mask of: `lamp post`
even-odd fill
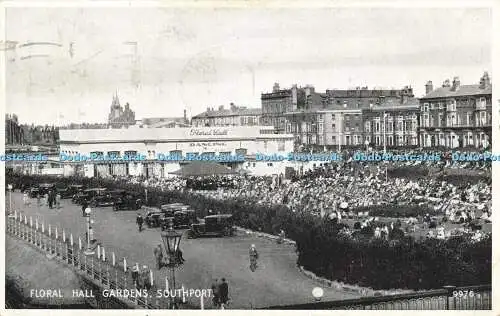
[[[179,247],[182,235],[182,233],[178,232],[173,229],[173,221],[169,221],[169,229],[161,233],[161,237],[168,257],[167,267],[170,273],[170,278],[172,282],[171,288],[176,292],[175,277],[175,271],[176,267],[181,265],[182,263],[180,256],[180,251]],[[172,304],[172,309],[174,309],[175,304]]]
[[[12,209],[12,192],[13,188],[12,184],[8,184],[8,188],[7,186],[9,193],[9,213],[11,213]]]
[[[95,253],[91,248],[91,225],[90,227],[91,221],[90,222],[91,209],[88,207],[87,207],[84,212],[87,219],[87,247],[85,251],[84,252],[85,255],[92,255]]]

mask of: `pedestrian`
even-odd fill
[[[133,268],[131,272],[133,283],[136,288],[140,287],[139,286],[139,268],[137,262],[136,264]]]
[[[163,255],[162,248],[160,244],[158,244],[158,245],[154,250],[154,254],[156,261],[157,265],[157,269],[161,269],[163,264]]]
[[[179,246],[176,252],[177,258],[179,263],[184,263],[185,261],[185,259],[183,257],[183,253],[180,248]]]
[[[25,192],[23,195],[23,201],[24,205],[28,205],[29,203],[29,198],[28,193]]]
[[[88,203],[85,201],[83,201],[82,206],[82,216],[86,217],[84,216],[86,216],[85,211],[86,208],[88,208]]]
[[[220,296],[218,279],[215,279],[214,282],[211,287],[213,295],[212,301],[214,306],[218,308],[220,305]]]
[[[222,282],[219,284],[219,288],[220,302],[223,308],[225,304],[226,305],[229,299],[228,296],[228,284],[225,279],[226,278],[222,278]]]
[[[61,194],[59,193],[57,193],[56,196],[56,205],[59,210],[60,208]]]
[[[143,265],[142,270],[140,273],[140,281],[141,289],[145,289],[149,290],[151,287],[150,272],[149,268],[145,265]]]
[[[140,233],[142,231],[142,227],[144,220],[142,216],[141,217],[140,213],[137,213],[136,222],[137,226],[138,224],[138,229]]]

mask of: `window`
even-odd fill
[[[332,129],[335,130],[336,128],[336,124],[332,124]]]
[[[365,132],[370,132],[371,130],[371,125],[369,121],[366,121],[365,124]]]
[[[376,122],[375,125],[375,132],[379,133],[380,131],[380,122]]]
[[[332,142],[335,142],[336,144],[336,136],[332,136]]]
[[[428,112],[429,110],[429,103],[424,103],[423,110],[423,112]]]
[[[435,110],[435,105],[436,104],[432,103],[430,105],[430,110]]]
[[[438,105],[439,110],[442,110],[443,108],[443,103],[441,102],[439,102]]]

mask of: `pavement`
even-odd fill
[[[296,265],[297,255],[293,245],[278,244],[274,241],[256,237],[239,231],[235,237],[189,239],[184,234],[180,245],[186,262],[176,270],[176,285],[191,289],[209,289],[215,278],[226,278],[229,285],[230,309],[243,309],[262,308],[268,306],[308,303],[313,302],[312,289],[316,287],[322,287],[320,283],[313,280],[301,273]],[[146,229],[139,233],[135,223],[136,211],[124,211],[114,212],[111,207],[93,208],[94,236],[105,248],[107,257],[111,259],[111,252],[115,253],[117,261],[126,257],[129,267],[137,262],[140,266],[145,265],[153,269],[156,285],[164,284],[167,273],[166,268],[157,271],[153,254],[153,248],[162,243],[159,228]],[[47,229],[49,223],[58,227],[59,235],[64,230],[68,239],[71,232],[77,244],[79,235],[85,241],[86,220],[81,213],[81,206],[74,204],[69,200],[62,200],[60,209],[49,209],[46,205],[38,206],[36,199],[31,199],[30,205],[23,205],[22,194],[15,191],[12,195],[13,209],[20,211],[29,217],[38,218],[39,222],[44,222]],[[324,292],[323,301],[359,298],[359,294],[333,288],[323,288]],[[258,269],[254,272],[250,272],[248,250],[251,244],[255,244],[259,252]],[[199,307],[199,298],[188,298],[189,303]],[[207,307],[211,304],[206,300],[204,305]],[[13,250],[7,249],[6,257]]]

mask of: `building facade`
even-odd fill
[[[119,99],[117,93],[113,97],[112,103],[110,109],[110,113],[108,117],[108,123],[110,127],[114,128],[118,128],[127,127],[135,124],[135,114],[130,108],[129,104],[127,102],[123,108],[120,104]]]
[[[205,127],[238,126],[257,126],[261,125],[261,118],[262,110],[258,108],[248,108],[240,106],[237,106],[232,102],[229,109],[225,109],[222,105],[216,110],[213,108],[209,108],[204,112],[191,118],[191,123],[193,127]]]
[[[296,112],[300,110],[306,110],[311,108],[315,104],[322,104],[324,101],[324,96],[315,92],[314,87],[309,85],[305,87],[299,87],[295,84],[289,89],[280,89],[279,83],[275,83],[273,87],[273,91],[269,93],[265,93],[261,94],[262,124],[268,126],[272,126],[275,128],[275,132],[282,133],[286,132],[286,120],[285,113],[290,112]]]
[[[379,147],[417,147],[419,144],[418,130],[419,132],[419,119],[420,109],[419,100],[412,98],[403,103],[392,100],[385,102],[379,106],[373,106],[367,109],[363,109],[363,119],[364,139],[365,143]]]
[[[65,162],[65,174],[69,175],[81,172],[88,176],[125,176],[168,177],[170,172],[180,169],[180,161],[162,160],[160,154],[166,156],[218,155],[241,155],[245,157],[254,157],[260,153],[268,153],[286,155],[293,150],[293,135],[268,133],[270,127],[262,126],[242,126],[236,127],[165,128],[147,128],[131,127],[127,129],[77,130],[60,130],[60,153],[66,155],[114,155],[119,156],[140,154],[145,156],[145,160],[133,162],[112,161],[85,163]],[[250,172],[254,171],[275,173],[284,172],[285,164],[269,166],[269,162],[258,162],[254,159],[252,163],[237,162],[229,164],[234,168],[243,168]],[[262,164],[267,168],[262,168]]]
[[[5,145],[17,145],[24,144],[24,132],[23,128],[19,124],[17,115],[13,114],[6,114],[5,119]]]
[[[420,125],[420,142],[423,147],[472,147],[476,148],[485,147],[491,142],[492,130],[492,87],[488,73],[484,73],[478,84],[468,85],[461,85],[459,78],[455,77],[452,83],[447,79],[440,88],[434,89],[431,80],[426,85],[426,95],[420,99],[421,120]]]

